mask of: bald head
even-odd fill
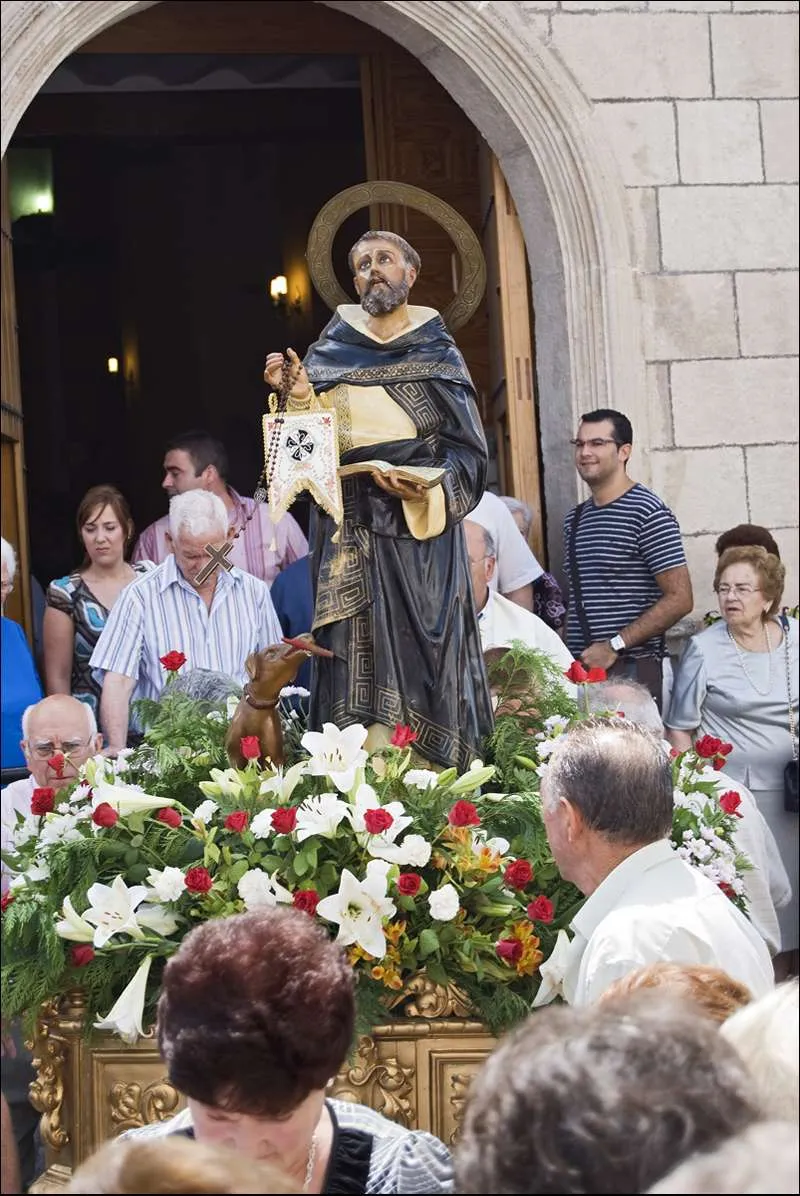
[[[22,747],[29,769],[37,786],[58,789],[74,781],[80,767],[88,758],[102,749],[102,737],[98,734],[94,713],[88,705],[69,695],[58,694],[49,696],[25,710],[22,722],[23,736]],[[60,776],[58,769],[51,766],[48,761],[59,754],[66,756]]]
[[[463,524],[470,569],[472,587],[476,610],[481,611],[485,605],[489,594],[489,584],[496,568],[496,549],[491,534],[481,525],[467,518]]]

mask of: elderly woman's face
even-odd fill
[[[740,562],[727,567],[721,575],[717,588],[721,614],[730,625],[748,625],[760,621],[772,602],[762,593],[760,575],[749,563]]]
[[[13,584],[10,578],[8,569],[5,561],[3,559],[0,577],[0,589],[2,608],[4,608],[6,600],[13,588]]]
[[[303,1178],[310,1150],[312,1137],[317,1129],[324,1102],[324,1091],[314,1091],[287,1117],[279,1119],[227,1111],[190,1099],[188,1103],[191,1110],[195,1135],[198,1140],[215,1142],[249,1158],[270,1162],[288,1174]]]

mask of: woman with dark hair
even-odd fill
[[[326,1098],[326,1088],[343,1066],[353,1041],[355,1015],[354,978],[343,952],[305,912],[274,907],[212,920],[192,930],[165,968],[157,1016],[157,1037],[170,1082],[187,1097],[188,1108],[171,1120],[129,1132],[127,1138],[179,1133],[227,1146],[246,1156],[271,1162],[310,1193],[435,1193],[452,1191],[449,1150],[428,1132],[407,1130],[364,1106]]]
[[[131,565],[125,560],[133,541],[134,526],[126,498],[112,485],[98,485],[89,490],[79,504],[77,515],[77,529],[85,554],[83,564],[71,574],[53,581],[48,588],[44,621],[44,654],[47,694],[68,693],[86,702],[98,713],[101,686],[94,679],[88,662],[114,603],[123,589],[139,575],[153,568],[153,562],[147,561]]]

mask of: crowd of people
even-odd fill
[[[665,668],[667,631],[693,610],[692,586],[677,519],[657,495],[627,474],[635,436],[626,415],[606,408],[583,415],[573,441],[576,470],[590,495],[570,511],[563,526],[567,599],[527,545],[533,511],[486,488],[487,453],[469,374],[438,313],[406,304],[421,262],[402,237],[367,233],[349,255],[360,304],[341,308],[305,360],[271,353],[264,374],[296,411],[337,408],[343,462],[385,459],[392,469],[345,480],[343,522],[312,514],[311,545],[290,513],[273,522],[266,504],[242,497],[229,485],[225,448],[206,432],[190,431],[165,446],[163,483],[169,511],[136,539],[129,504],[113,484],[93,485],[77,507],[80,566],[46,586],[42,659],[36,660],[18,623],[2,618],[2,818],[4,847],[36,787],[62,788],[91,753],[117,754],[140,735],[133,701],[162,694],[168,653],[237,687],[246,681],[248,657],[287,636],[312,631],[329,655],[299,678],[311,691],[311,720],[413,727],[418,751],[435,767],[470,761],[493,723],[483,655],[521,641],[552,659],[571,694],[579,671],[604,670],[609,680],[582,690],[587,715],[553,749],[541,785],[541,811],[553,860],[586,899],[542,971],[536,1011],[495,1049],[473,1084],[457,1147],[327,1094],[351,1047],[354,1025],[353,973],[339,947],[304,913],[266,909],[209,922],[190,933],[166,968],[158,1010],[157,1039],[170,1080],[188,1101],[184,1112],[105,1147],[72,1177],[71,1191],[530,1192],[764,1191],[797,1191],[797,1020],[798,886],[798,816],[784,800],[784,765],[797,754],[798,622],[781,612],[786,572],[769,531],[745,524],[720,537],[714,585],[722,617],[689,639],[673,668]],[[748,918],[669,844],[674,796],[665,738],[681,751],[705,735],[730,744],[723,784],[741,797],[736,842],[753,866],[744,876]],[[19,1043],[3,1057],[3,1119],[16,1117],[29,1061]],[[14,1165],[29,1182],[31,1160],[9,1151],[2,1191],[19,1191]],[[407,479],[432,460],[445,464],[445,481],[428,489]],[[2,541],[3,605],[15,582],[16,554]]]

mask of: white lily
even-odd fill
[[[365,765],[368,753],[362,749],[368,733],[366,728],[358,723],[341,730],[331,723],[324,723],[322,732],[306,732],[301,739],[302,746],[309,754],[308,769],[311,775],[328,776],[340,792],[349,792],[354,784],[357,770]]]
[[[428,900],[430,912],[433,919],[439,921],[450,921],[455,917],[460,908],[458,892],[452,884],[445,884],[441,888],[430,893]]]
[[[93,787],[92,805],[94,810],[103,803],[109,803],[122,818],[135,813],[144,813],[175,805],[174,799],[148,795],[130,786],[114,785],[101,782]]]
[[[400,866],[424,867],[428,862],[432,853],[431,845],[420,834],[408,834],[399,844],[385,841],[382,836],[372,837],[367,844],[367,850],[370,855]]]
[[[152,955],[147,955],[138,969],[134,977],[126,987],[107,1015],[93,1024],[97,1030],[107,1030],[115,1033],[127,1043],[134,1044],[143,1032],[143,1019],[147,982],[152,961]]]
[[[171,935],[179,926],[179,920],[172,911],[166,909],[164,905],[145,902],[137,909],[136,917],[139,925],[165,937]]]
[[[347,868],[342,871],[338,893],[325,898],[318,904],[316,912],[320,917],[339,924],[337,940],[343,947],[356,943],[366,952],[377,959],[382,959],[386,952],[386,942],[381,920],[393,915],[396,911],[395,903],[386,896],[389,865],[383,861],[373,860],[367,865],[365,878],[361,883]]]
[[[557,996],[565,997],[563,985],[570,959],[572,941],[564,929],[560,929],[557,935],[556,942],[550,956],[540,966],[540,984],[532,1004],[532,1008],[538,1008],[550,1002]]]
[[[237,798],[243,793],[243,786],[235,769],[231,768],[225,770],[211,769],[210,774],[213,781],[199,783],[199,787],[206,796],[214,798],[224,796]]]
[[[259,790],[259,796],[274,796],[280,804],[287,804],[291,798],[293,792],[300,780],[308,771],[308,761],[302,760],[284,772],[281,768],[272,776],[262,781]]]
[[[481,827],[477,830],[472,831],[471,839],[473,852],[478,853],[484,848],[487,848],[498,855],[503,856],[509,851],[510,845],[508,840],[500,836],[491,838],[487,838],[486,833]]]
[[[62,908],[62,920],[57,922],[55,928],[56,934],[70,941],[88,943],[94,941],[95,929],[89,922],[75,911],[70,898],[65,897]]]
[[[270,875],[259,867],[246,871],[238,882],[237,889],[248,910],[264,906],[273,907],[279,903],[292,904],[292,894],[276,880],[276,874]]]
[[[125,933],[134,938],[142,938],[143,934],[137,921],[135,910],[147,896],[148,890],[144,885],[128,887],[119,874],[111,886],[96,883],[89,888],[87,895],[91,906],[84,913],[85,920],[96,925],[93,942],[96,949],[104,947],[111,937],[117,934]]]
[[[333,793],[327,793],[307,798],[297,809],[296,833],[298,841],[301,842],[310,837],[318,835],[324,838],[333,838],[340,823],[348,814],[349,807]]]
[[[452,795],[457,795],[475,790],[485,783],[494,776],[495,770],[494,766],[485,766],[479,761],[474,761],[467,772],[459,777],[450,785],[448,792]]]
[[[186,891],[184,873],[180,868],[169,866],[161,870],[150,868],[147,878],[147,884],[153,889],[153,894],[159,902],[169,902],[178,900]]]
[[[380,808],[393,817],[392,824],[386,830],[371,836],[372,840],[379,840],[384,843],[393,843],[397,838],[413,821],[411,817],[406,815],[403,804],[396,801],[381,805],[380,799],[374,788],[368,784],[364,783],[357,787],[354,800],[348,811],[348,816],[356,833],[369,835],[365,822],[366,811]]]
[[[403,778],[405,784],[424,790],[432,788],[436,786],[438,782],[438,773],[432,770],[424,769],[409,769],[405,774]]]

